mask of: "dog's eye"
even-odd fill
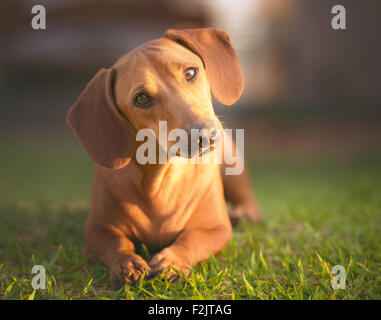
[[[197,69],[192,67],[188,68],[184,71],[185,78],[187,81],[191,81],[195,79],[197,75]]]
[[[146,107],[152,104],[152,100],[149,96],[144,93],[140,93],[142,94],[137,95],[135,99],[135,105],[139,106],[140,107]]]

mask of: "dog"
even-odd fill
[[[191,267],[224,249],[232,234],[232,222],[247,218],[253,221],[260,221],[262,217],[252,191],[246,169],[239,175],[227,175],[223,173],[226,163],[195,164],[191,163],[139,164],[136,158],[136,151],[141,143],[135,139],[137,132],[145,127],[159,135],[158,121],[167,120],[168,129],[180,128],[188,132],[195,128],[208,129],[208,152],[213,153],[213,133],[221,131],[222,126],[213,109],[212,95],[224,105],[232,105],[238,100],[242,92],[244,82],[239,62],[228,35],[223,31],[212,28],[178,30],[168,29],[162,38],[148,42],[122,57],[110,69],[101,69],[91,80],[69,111],[66,120],[89,155],[96,164],[90,213],[85,224],[85,251],[93,261],[98,261],[108,266],[112,287],[117,288],[126,283],[135,283],[143,274],[152,277],[160,274],[170,281],[177,281],[181,274],[189,275]],[[142,244],[154,254],[148,263],[137,253],[137,249]],[[229,218],[226,201],[231,202],[232,208]]]

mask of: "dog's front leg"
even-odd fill
[[[111,285],[116,289],[120,287],[125,283],[135,283],[144,273],[148,275],[150,268],[144,259],[133,251],[135,251],[133,242],[120,231],[114,228],[109,227],[95,227],[88,223],[85,228],[86,240],[85,252],[97,260],[103,263],[109,268],[110,280]]]
[[[263,219],[261,211],[254,197],[249,175],[243,156],[232,139],[229,135],[224,135],[224,151],[227,151],[220,168],[223,181],[224,191],[226,200],[231,203],[233,207],[229,214],[233,226],[237,225],[240,220],[245,219],[254,222],[261,222]],[[244,170],[239,174],[227,174],[227,170],[230,168],[239,166],[239,162]]]
[[[232,230],[230,224],[208,229],[194,229],[182,231],[174,243],[153,256],[149,264],[151,269],[150,276],[153,277],[158,275],[165,271],[164,277],[170,281],[177,281],[180,275],[174,270],[178,270],[188,276],[190,272],[190,267],[205,259],[209,258],[210,254],[215,254],[222,250],[226,245],[230,238]]]

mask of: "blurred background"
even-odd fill
[[[358,157],[370,157],[381,152],[381,40],[381,2],[376,0],[357,1],[353,0],[190,0],[186,1],[164,0],[39,0],[38,4],[45,5],[47,17],[47,30],[33,30],[31,26],[33,1],[25,0],[2,0],[0,7],[0,200],[59,197],[63,200],[75,197],[88,199],[92,172],[91,162],[65,123],[65,115],[88,81],[102,67],[109,67],[122,55],[147,41],[161,37],[168,28],[219,27],[229,34],[240,59],[245,78],[245,88],[242,98],[235,106],[227,108],[215,103],[216,111],[228,126],[235,128],[245,128],[245,153],[249,159],[314,161],[323,158],[342,163]],[[347,30],[333,30],[331,26],[332,8],[336,4],[345,5]],[[53,178],[62,188],[50,187]]]

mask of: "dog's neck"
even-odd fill
[[[194,198],[194,194],[200,192],[204,188],[195,188],[195,183],[200,183],[202,174],[201,169],[198,165],[188,164],[179,164],[167,163],[165,164],[152,164],[138,165],[141,174],[136,181],[140,196],[145,205],[152,210],[147,210],[147,214],[153,214],[157,217],[165,216],[174,211],[179,210],[179,203],[183,206],[187,206],[190,200]]]
[[[157,201],[166,203],[179,197],[186,197],[189,192],[194,189],[194,183],[198,183],[200,181],[200,175],[205,175],[205,170],[210,172],[211,168],[209,164],[196,164],[192,163],[190,158],[183,158],[177,157],[169,159],[162,164],[159,163],[159,147],[157,144],[156,149],[156,163],[152,164],[148,163],[144,164],[140,164],[135,155],[132,159],[134,163],[133,166],[139,170],[140,175],[136,176],[136,185],[139,189],[142,196],[149,202],[157,202]],[[181,164],[176,160],[180,160]],[[172,186],[178,186],[175,188]]]
[[[156,146],[155,151],[156,151],[154,164],[148,163],[142,164],[137,160],[136,156],[133,157],[134,164],[139,170],[141,174],[140,182],[138,183],[142,191],[144,190],[147,195],[154,197],[159,194],[160,190],[164,190],[167,183],[181,173],[175,166],[177,166],[170,162],[166,154],[166,159],[165,163],[161,163],[160,158],[160,146],[156,140]],[[137,154],[136,150],[141,143],[136,142],[135,147],[135,156]]]
[[[179,185],[183,185],[182,181],[192,172],[191,176],[196,176],[198,170],[197,165],[193,165],[189,163],[180,164],[168,162],[164,164],[146,164],[142,165],[136,162],[135,159],[135,163],[138,167],[141,173],[140,186],[141,190],[144,190],[149,193],[148,195],[153,197],[157,196],[160,192],[175,192],[178,190],[167,190],[168,186],[172,186],[175,181],[179,182]]]
[[[162,184],[165,182],[166,176],[171,169],[172,163],[160,164],[146,164],[142,165],[137,163],[138,166],[142,174],[142,178],[140,184],[142,190],[148,190],[153,193],[156,194],[159,190],[163,188]]]

